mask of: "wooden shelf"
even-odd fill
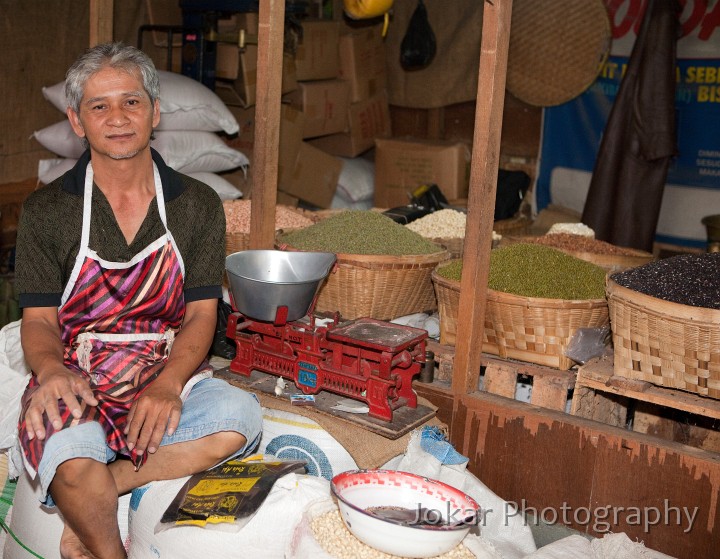
[[[597,402],[593,399],[597,392],[611,394],[674,409],[683,411],[705,417],[720,419],[720,401],[687,392],[654,385],[644,381],[634,380],[614,375],[612,355],[606,355],[601,358],[594,359],[578,369],[577,378],[571,411],[572,414],[593,418],[597,413]]]
[[[483,353],[480,358],[480,364],[484,374],[483,391],[508,398],[514,398],[520,376],[527,376],[532,377],[533,388],[530,403],[548,409],[560,411],[566,411],[569,391],[575,386],[575,371],[562,370],[536,364],[501,358]],[[430,339],[427,343],[427,349],[434,352],[437,365],[436,377],[440,383],[451,383],[455,356],[455,350],[453,346],[443,345]]]

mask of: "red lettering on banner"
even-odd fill
[[[684,11],[690,1],[692,1],[692,9],[690,15],[687,19],[681,26],[681,36],[683,37],[687,36],[700,24],[707,9],[707,0],[680,0]]]
[[[610,18],[613,36],[614,40],[624,36],[634,27],[637,35],[637,28],[641,20],[641,16],[644,12],[645,6],[644,0],[606,0],[606,5]],[[616,20],[619,9],[625,4],[629,4],[622,21],[618,22]]]
[[[720,27],[720,1],[716,2],[712,9],[709,8],[709,0],[680,0],[683,16],[690,6],[689,13],[681,23],[681,37],[686,37],[699,28],[698,39],[705,41],[709,40],[716,28]],[[610,18],[613,38],[618,39],[633,31],[636,36],[639,31],[648,0],[605,0],[606,7]],[[624,15],[618,16],[624,10]]]
[[[718,2],[710,13],[703,18],[700,30],[698,36],[700,40],[707,41],[710,37],[715,29],[720,25],[720,2]]]

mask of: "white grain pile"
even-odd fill
[[[449,209],[441,209],[409,223],[404,226],[417,233],[423,237],[431,239],[460,239],[465,237],[466,223],[467,217],[465,212]],[[493,230],[492,235],[492,241],[499,241],[502,237]]]
[[[250,233],[251,200],[224,200],[223,205],[226,221],[226,232],[231,233]],[[299,212],[288,207],[277,205],[275,211],[275,229],[293,229],[306,227],[314,223],[311,219],[303,215]]]
[[[336,509],[316,517],[311,521],[311,528],[316,540],[326,552],[336,559],[402,559],[397,556],[385,553],[366,545],[356,538],[346,527],[338,510]],[[475,555],[461,543],[450,551],[436,557],[436,559],[475,559]]]
[[[595,238],[595,233],[593,229],[582,223],[554,223],[547,232],[548,235],[552,234],[563,233],[578,235],[591,238]]]
[[[463,238],[465,235],[466,221],[466,214],[460,211],[449,209],[441,209],[420,218],[407,224],[406,227],[426,238]]]

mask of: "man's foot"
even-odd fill
[[[63,559],[97,559],[85,546],[71,529],[65,524],[60,543],[60,554]]]

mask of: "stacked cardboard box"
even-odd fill
[[[350,102],[347,119],[347,129],[333,134],[313,139],[309,142],[328,153],[344,157],[355,157],[373,148],[375,139],[391,136],[390,114],[386,89],[386,76],[384,46],[380,25],[357,30],[343,28],[344,32],[340,35],[338,44],[339,66],[339,78],[349,85]]]
[[[467,198],[468,191],[471,153],[469,146],[460,142],[434,142],[408,138],[376,139],[375,166],[374,202],[375,207],[390,208],[407,204],[411,193],[419,186],[426,184],[437,184],[444,195],[449,200]]]
[[[288,205],[298,205],[299,199],[310,205],[329,209],[335,192],[342,167],[342,161],[302,141],[305,122],[305,114],[293,108],[285,102],[281,107],[278,158],[278,189],[277,202]],[[229,140],[230,145],[246,154],[249,158],[252,166],[254,147],[255,108],[229,107],[240,123],[241,131],[237,137]],[[252,197],[252,172],[245,176],[236,173],[235,176],[223,175],[245,193],[247,197]]]
[[[258,48],[256,44],[248,43],[241,49],[235,44],[221,42],[217,44],[215,73],[216,81],[216,91],[223,101],[229,106],[238,106],[246,108],[256,105],[256,94],[258,59]],[[223,34],[232,34],[244,31],[249,37],[257,37],[258,31],[258,13],[251,12],[235,14],[230,18],[218,20],[218,31]],[[297,88],[295,60],[291,54],[285,53],[283,57],[282,82],[281,91],[287,93]]]
[[[342,167],[340,159],[308,143],[308,139],[347,131],[350,100],[350,83],[339,78],[340,68],[338,47],[340,27],[339,20],[302,20],[302,29],[294,55],[285,54],[282,83],[283,103],[280,128],[278,183],[278,200],[284,203],[296,203],[300,200],[308,204],[322,208],[330,208]],[[257,47],[249,44],[243,49],[227,44],[219,44],[216,68],[217,83],[216,90],[228,105],[236,105],[248,111],[256,102]],[[257,34],[257,14],[239,14],[223,24],[223,31],[244,29],[250,35]]]
[[[287,203],[286,195],[323,208],[330,208],[335,190],[328,184],[339,177],[343,162],[340,158],[354,158],[374,148],[376,139],[391,137],[390,115],[386,83],[384,44],[380,25],[354,29],[337,20],[305,19],[301,23],[303,33],[299,34],[294,56],[285,55],[282,84],[283,102],[303,116],[299,144],[286,151],[288,138],[281,139],[280,170],[277,188]],[[256,101],[257,46],[248,44],[243,50],[234,45],[218,43],[216,72],[218,94],[228,105],[250,110]],[[221,32],[244,30],[251,36],[257,34],[257,14],[235,14],[230,20],[220,20],[218,25]],[[281,127],[281,136],[285,136],[285,121],[291,113],[285,110]],[[297,129],[293,127],[294,141],[297,142]]]

